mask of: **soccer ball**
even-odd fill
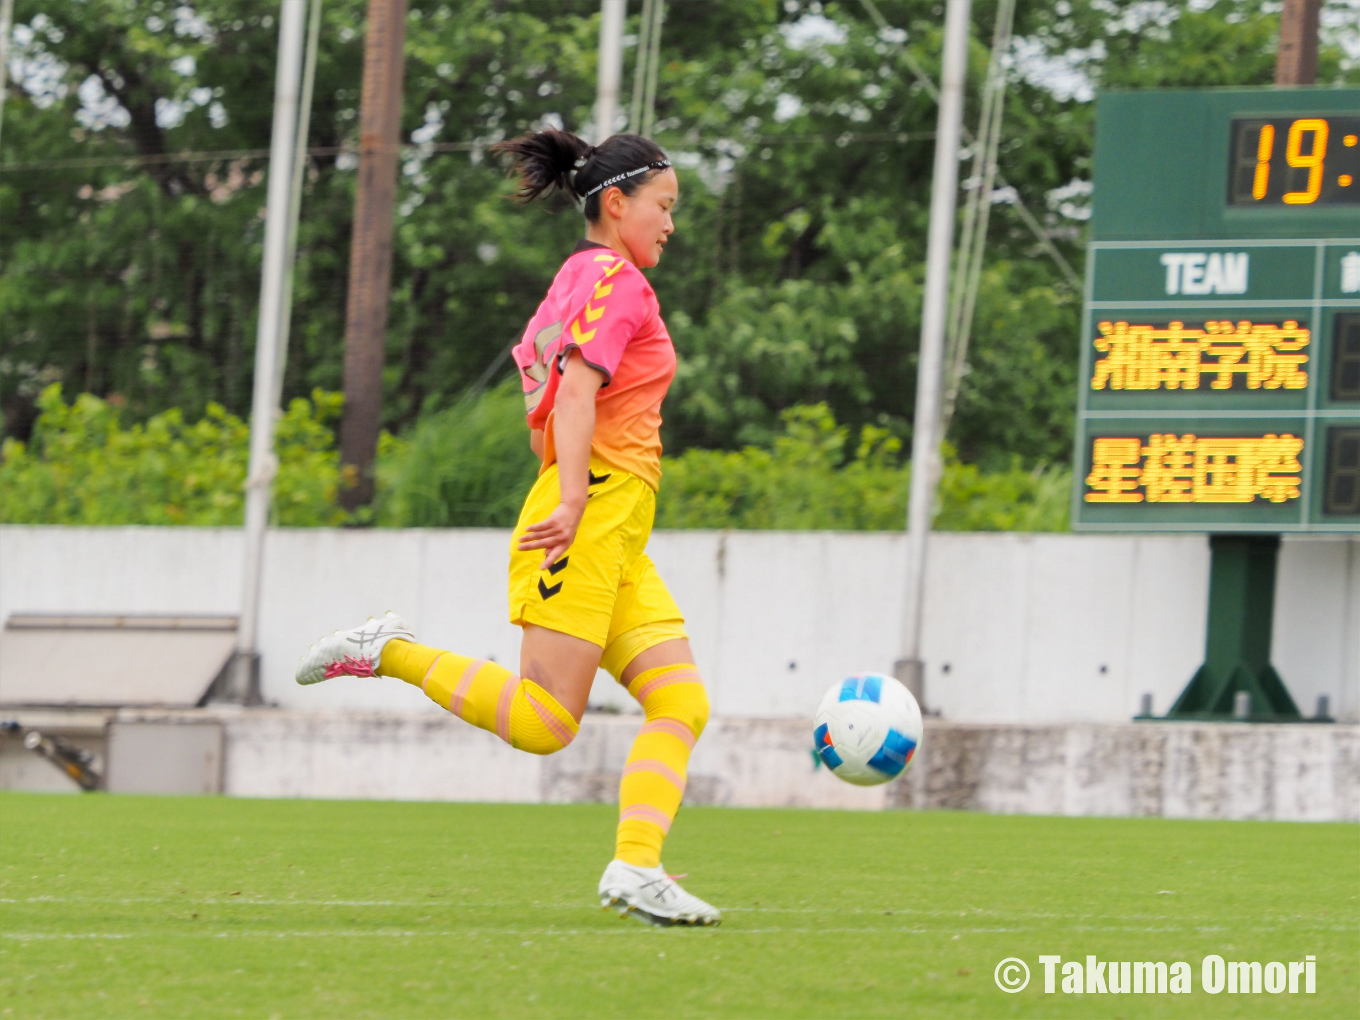
[[[894,678],[874,673],[866,673],[850,677],[832,687],[822,699],[814,719],[814,750],[837,777],[856,785],[869,786],[887,782],[905,770],[922,739],[923,727],[919,706],[908,689]]]

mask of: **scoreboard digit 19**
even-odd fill
[[[1360,532],[1360,89],[1291,88],[1254,90],[1152,91],[1102,94],[1097,100],[1094,201],[1083,310],[1072,522],[1075,531],[1202,531],[1214,534],[1207,661],[1171,714],[1215,717],[1242,712],[1242,692],[1252,703],[1248,718],[1299,717],[1269,662],[1269,621],[1262,637],[1260,614],[1228,604],[1244,590],[1273,599],[1275,548],[1284,532]],[[1240,664],[1260,682],[1227,680]]]

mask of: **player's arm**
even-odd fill
[[[555,406],[555,430],[562,502],[583,512],[588,494],[590,456],[596,417],[596,395],[606,379],[601,373],[587,364],[578,348],[568,351]]]
[[[530,446],[532,451],[541,462],[544,456],[544,433],[542,429],[530,429]]]
[[[529,526],[520,540],[520,550],[545,549],[544,569],[554,563],[570,548],[583,515],[588,495],[591,450],[596,414],[596,394],[605,381],[604,376],[585,362],[578,349],[568,351],[561,381],[556,395],[553,415],[560,488],[559,506],[543,521]]]

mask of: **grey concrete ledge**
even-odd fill
[[[927,721],[926,736],[906,776],[883,786],[864,789],[843,784],[814,762],[809,725],[799,720],[732,718],[713,719],[692,756],[687,804],[867,809],[930,808],[1025,814],[1360,822],[1360,726],[1169,723],[1005,725]],[[222,726],[224,738],[223,792],[241,796],[533,802],[614,801],[623,762],[642,718],[637,715],[588,714],[575,743],[546,759],[513,751],[494,737],[443,714],[210,709],[172,712],[120,711],[116,721],[126,735],[143,724],[150,740],[170,722]]]

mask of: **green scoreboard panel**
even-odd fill
[[[1073,528],[1087,531],[1360,532],[1360,91],[1352,88],[1111,93],[1097,99],[1092,240],[1088,248],[1076,438]]]

